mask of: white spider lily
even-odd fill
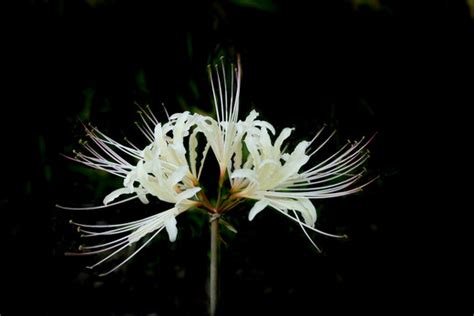
[[[197,186],[199,176],[196,172],[196,148],[192,148],[189,163],[193,168],[189,168],[184,142],[184,138],[189,136],[189,130],[195,125],[193,116],[186,112],[173,115],[165,124],[161,125],[150,111],[144,109],[141,113],[143,124],[138,126],[150,144],[141,150],[131,143],[127,146],[115,141],[95,128],[86,128],[87,135],[95,146],[87,142],[80,141],[88,153],[77,153],[75,158],[69,158],[94,168],[105,171],[123,178],[123,187],[112,192],[105,197],[102,206],[78,208],[58,206],[67,209],[98,209],[122,203],[138,198],[144,203],[148,203],[147,195],[155,196],[160,200],[175,205],[170,209],[144,219],[127,223],[110,225],[91,225],[74,223],[84,233],[84,237],[108,236],[119,237],[104,244],[81,247],[85,254],[94,254],[114,250],[112,254],[97,263],[94,267],[104,262],[111,257],[149,234],[153,234],[151,238],[133,254],[109,272],[113,271],[122,265],[140,250],[155,236],[165,228],[171,241],[175,241],[177,234],[176,217],[190,208],[200,203],[192,199],[202,189]],[[124,194],[134,196],[111,203]],[[200,170],[203,164],[202,160]]]
[[[81,255],[112,252],[90,268],[101,264],[128,247],[148,236],[147,240],[127,258],[107,273],[114,271],[127,262],[165,228],[171,242],[177,238],[176,217],[194,206],[206,209],[214,220],[246,199],[257,200],[249,213],[249,221],[268,206],[298,223],[313,245],[320,250],[307,233],[307,229],[331,237],[345,237],[327,233],[315,228],[318,213],[310,200],[337,197],[357,192],[374,180],[358,184],[363,172],[359,172],[369,156],[367,146],[370,141],[361,140],[354,143],[348,143],[328,157],[316,159],[321,148],[327,144],[334,134],[329,135],[314,149],[310,148],[324,131],[323,127],[312,140],[299,142],[292,152],[286,152],[285,142],[292,132],[290,128],[283,129],[273,142],[271,136],[276,134],[274,127],[268,122],[257,119],[258,113],[253,111],[243,120],[238,119],[239,109],[241,72],[240,63],[227,74],[222,59],[220,65],[215,65],[215,70],[209,69],[209,73],[216,118],[186,112],[174,114],[164,123],[160,123],[148,108],[139,112],[143,122],[137,125],[149,143],[142,150],[128,141],[126,145],[115,141],[95,128],[85,128],[90,142],[81,142],[87,153],[76,153],[76,157],[70,159],[123,178],[123,186],[106,195],[101,206],[79,208],[61,207],[67,209],[99,209],[119,204],[138,198],[143,203],[147,204],[149,195],[173,205],[166,210],[143,219],[126,223],[106,225],[75,224],[85,237],[111,237],[111,241],[99,244],[80,247]],[[220,172],[217,202],[212,205],[201,188],[199,182],[209,148],[213,152],[217,160]],[[230,191],[224,190],[223,186],[226,176],[230,181]],[[201,132],[206,142],[199,147],[198,136]],[[119,199],[123,194],[132,196]],[[202,153],[198,153],[198,148],[202,149]]]
[[[287,153],[282,150],[283,143],[290,136],[292,129],[284,128],[273,144],[266,127],[256,128],[246,134],[245,143],[249,155],[243,168],[237,168],[232,172],[233,184],[233,198],[244,198],[258,200],[249,213],[249,221],[264,209],[269,206],[299,223],[306,235],[305,228],[332,237],[345,237],[326,233],[314,228],[317,217],[316,209],[310,200],[341,196],[351,194],[359,191],[371,181],[358,186],[353,186],[361,177],[363,173],[354,173],[368,160],[368,151],[364,149],[370,141],[364,142],[364,138],[357,142],[344,145],[341,149],[329,157],[303,171],[303,167],[307,165],[311,157],[317,153],[330,139],[334,133],[325,139],[314,151],[310,152],[310,146],[322,132],[324,128],[320,130],[311,142],[301,141],[291,153]],[[315,243],[310,239],[313,245],[319,250]],[[299,215],[303,218],[302,222]]]

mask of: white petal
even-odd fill
[[[133,169],[128,173],[123,182],[123,184],[125,187],[129,187],[133,186],[133,184],[137,179],[137,173],[135,169]]]
[[[186,150],[183,144],[182,139],[180,142],[176,142],[172,144],[169,145],[169,147],[173,149],[177,155],[177,157],[182,157],[186,154]]]
[[[314,227],[314,225],[317,219],[317,215],[316,210],[312,202],[308,199],[304,198],[305,199],[299,199],[299,201],[301,205],[301,209],[299,210],[306,224],[311,226]]]
[[[275,130],[274,128],[269,122],[261,120],[256,120],[254,123],[255,125],[265,129],[268,129],[273,135],[275,134]]]
[[[243,166],[243,169],[249,169],[253,167],[255,165],[253,159],[251,155],[249,155]]]
[[[130,194],[134,192],[129,188],[121,188],[113,191],[105,197],[103,201],[104,205],[106,205],[114,200],[118,197],[123,194]]]
[[[259,115],[259,113],[254,110],[252,110],[248,115],[246,119],[245,120],[245,124],[248,125],[249,125],[255,121],[255,120]]]
[[[170,175],[168,179],[168,183],[171,185],[174,185],[181,181],[184,177],[188,171],[188,167],[186,166],[182,166],[179,168]]]
[[[261,201],[257,201],[252,208],[249,213],[249,221],[252,221],[257,214],[259,213],[268,206],[268,202],[265,200],[259,200]]]
[[[261,131],[259,140],[261,148],[263,159],[272,157],[271,156],[272,148],[271,140],[269,135],[267,131],[267,129],[263,128]]]
[[[240,169],[234,171],[231,176],[232,179],[237,178],[245,178],[251,181],[252,182],[258,183],[258,181],[256,177],[256,174],[254,170],[246,169]]]
[[[177,228],[176,224],[177,224],[176,218],[174,216],[170,216],[169,219],[166,220],[164,224],[167,232],[169,236],[170,242],[174,242],[176,240],[178,231]]]
[[[281,151],[281,146],[286,139],[291,135],[293,129],[291,128],[284,128],[276,140],[274,146],[277,151]]]
[[[164,138],[164,132],[161,123],[160,123],[156,125],[154,131],[154,140],[158,147],[159,148],[164,148],[166,145]]]
[[[198,181],[202,172],[207,155],[211,144],[207,143],[205,149],[203,150],[202,157],[200,164],[199,170],[197,176]]]
[[[196,128],[191,135],[189,139],[189,160],[191,172],[196,178],[197,176],[196,162],[197,158],[197,151],[196,151],[198,144],[197,137],[198,129]]]
[[[242,141],[238,141],[236,145],[234,159],[234,169],[240,169],[242,164]]]
[[[144,194],[138,194],[138,197],[140,201],[144,204],[149,204],[149,202],[146,196],[146,193],[142,193]]]
[[[299,171],[301,167],[307,163],[310,157],[305,153],[308,147],[309,143],[306,141],[302,141],[297,145],[295,149],[288,158],[285,164],[282,169],[282,174],[283,180],[295,174]]]
[[[198,192],[202,189],[199,187],[194,187],[196,188],[191,188],[184,191],[177,195],[176,200],[178,201],[175,203],[178,203],[184,200],[188,199],[192,197]]]
[[[141,183],[148,180],[148,175],[144,165],[143,160],[140,160],[137,164],[136,168],[137,174],[137,180]]]
[[[257,148],[257,141],[252,136],[248,135],[247,136],[245,139],[245,143],[249,152],[249,156],[251,156],[253,160],[255,165],[261,164],[260,163],[261,158]]]
[[[309,199],[305,198],[296,199],[286,198],[270,198],[266,198],[268,201],[270,206],[274,205],[275,207],[280,209],[284,211],[290,210],[294,210],[300,212],[306,224],[313,227],[316,221],[317,216],[316,215],[316,210],[314,206]]]
[[[173,133],[174,140],[179,141],[177,142],[182,142],[182,138],[183,138],[186,131],[187,131],[186,126],[186,122],[189,116],[189,112],[184,112],[182,113],[177,113],[177,120],[174,126]]]

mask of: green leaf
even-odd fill
[[[222,217],[218,220],[220,220],[220,223],[230,231],[236,234],[238,233],[237,229],[232,225],[229,222],[225,221]]]
[[[273,12],[277,10],[278,9],[276,5],[274,4],[272,0],[231,0],[231,2],[239,6],[252,8],[257,9],[262,11]]]
[[[474,0],[467,0],[467,5],[468,5],[470,9],[470,14],[472,19],[473,18],[474,20]]]

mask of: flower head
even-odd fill
[[[148,204],[150,196],[172,205],[168,209],[143,219],[126,223],[106,225],[92,225],[73,222],[86,237],[105,236],[114,238],[111,242],[89,246],[81,246],[79,254],[111,253],[91,267],[99,265],[131,245],[148,236],[147,240],[125,260],[105,274],[112,272],[128,261],[165,228],[171,242],[177,238],[177,216],[195,207],[204,209],[214,216],[218,216],[229,211],[242,201],[249,200],[256,201],[249,213],[249,221],[266,208],[274,209],[298,223],[313,245],[319,250],[305,229],[334,237],[344,237],[327,233],[315,228],[317,213],[311,200],[342,196],[357,192],[372,181],[357,184],[363,173],[362,168],[369,156],[367,146],[371,139],[346,144],[333,154],[326,157],[318,157],[321,149],[330,141],[335,132],[327,135],[324,127],[311,140],[299,142],[291,152],[285,143],[292,133],[292,128],[285,128],[278,133],[270,123],[257,119],[259,114],[254,110],[243,120],[239,120],[239,111],[241,72],[240,61],[228,71],[222,61],[214,69],[208,68],[216,117],[186,112],[174,114],[164,123],[159,122],[148,107],[139,112],[143,122],[137,125],[149,143],[142,150],[129,141],[125,144],[119,143],[93,127],[85,127],[89,141],[82,143],[84,150],[69,158],[91,167],[108,172],[123,179],[123,186],[113,191],[104,198],[102,206],[81,208],[61,207],[68,209],[97,209],[112,206],[138,198],[143,204]],[[201,188],[200,179],[209,149],[213,152],[219,165],[218,196],[216,202],[212,204]],[[228,190],[224,190],[226,178],[228,182]],[[206,140],[199,147],[199,140]]]

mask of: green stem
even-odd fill
[[[218,186],[218,194],[216,206],[216,209],[219,210],[221,205],[222,199],[222,193],[223,185],[225,178],[224,174],[223,176],[221,171],[221,175],[219,179]]]
[[[211,247],[210,270],[210,315],[215,316],[217,307],[218,295],[218,267],[219,245],[219,217],[211,217]]]

